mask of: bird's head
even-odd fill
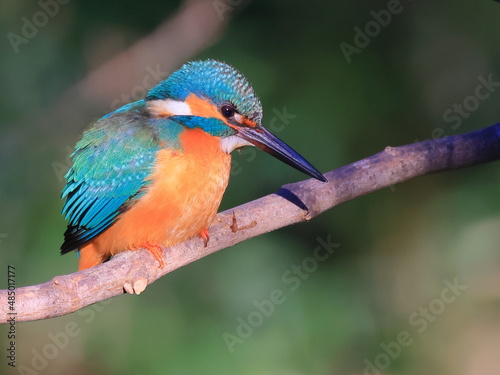
[[[206,60],[187,63],[155,87],[149,91],[146,97],[147,108],[153,117],[170,117],[188,127],[193,128],[199,128],[213,135],[221,138],[221,146],[223,150],[229,153],[237,148],[245,146],[255,146],[274,156],[280,160],[306,174],[322,181],[326,181],[325,177],[300,155],[262,126],[262,106],[252,87],[243,75],[235,69],[225,63],[213,60]]]

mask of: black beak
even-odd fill
[[[238,127],[238,135],[245,140],[251,143],[262,150],[298,170],[312,177],[327,183],[327,179],[314,167],[306,160],[290,147],[266,129],[262,127],[258,126],[256,127]]]

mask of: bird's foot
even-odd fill
[[[209,236],[208,229],[203,229],[200,234],[200,235],[204,242],[204,247],[207,247],[210,237]]]
[[[162,247],[159,245],[155,245],[148,242],[145,243],[140,246],[143,247],[150,251],[151,253],[158,262],[159,264],[159,268],[164,268],[165,266],[165,262],[163,254]]]

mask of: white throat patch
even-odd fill
[[[234,150],[241,147],[248,146],[254,146],[253,144],[245,140],[240,137],[235,135],[233,135],[220,139],[221,145],[222,150],[227,153],[229,154],[230,153]]]

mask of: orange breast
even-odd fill
[[[208,134],[200,129],[185,130],[181,135],[182,150],[165,149],[158,152],[154,171],[150,177],[151,184],[147,192],[130,209],[120,216],[117,223],[90,242],[96,252],[105,257],[129,249],[134,249],[147,243],[171,246],[198,234],[212,223],[227,185],[229,176],[231,157],[221,150],[219,139]]]

